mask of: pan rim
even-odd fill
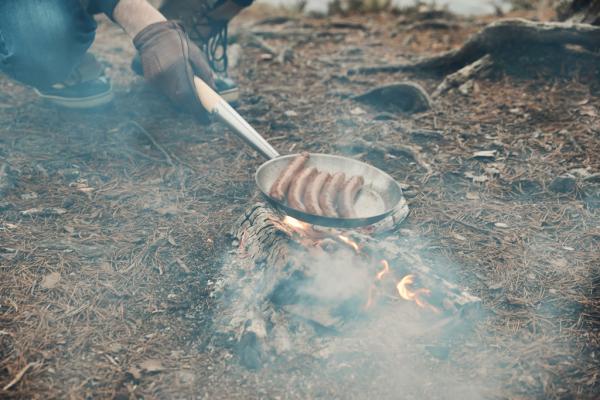
[[[323,226],[336,227],[359,227],[373,224],[385,218],[393,213],[404,197],[400,184],[388,173],[374,166],[363,161],[335,154],[309,153],[312,156],[325,157],[342,160],[345,162],[350,161],[353,163],[362,165],[366,168],[373,170],[384,177],[395,186],[399,194],[397,201],[382,212],[372,216],[352,218],[334,217],[320,216],[297,210],[274,198],[268,192],[268,188],[264,188],[259,178],[266,168],[279,160],[297,157],[300,153],[282,155],[264,162],[257,170],[255,174],[255,183],[263,195],[272,204],[287,215],[309,223]]]

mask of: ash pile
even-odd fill
[[[232,248],[223,265],[222,275],[213,294],[218,300],[214,327],[230,343],[243,366],[257,370],[266,363],[302,356],[327,358],[340,353],[358,353],[372,350],[372,344],[381,340],[377,334],[364,334],[365,330],[372,332],[383,332],[390,337],[452,336],[457,329],[466,329],[472,316],[481,314],[480,299],[452,282],[445,272],[451,261],[422,256],[428,252],[423,241],[417,238],[403,237],[396,232],[375,229],[402,221],[397,212],[392,222],[388,221],[379,226],[345,231],[313,226],[279,213],[265,204],[259,203],[250,208],[236,223],[232,232]]]

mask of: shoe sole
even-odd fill
[[[233,88],[235,89],[230,89],[222,91],[219,92],[219,95],[227,102],[231,104],[233,103],[234,104],[239,102],[240,98],[240,92],[238,88]]]
[[[41,93],[38,89],[34,89],[38,96],[43,100],[65,108],[76,109],[89,109],[101,107],[108,104],[113,101],[114,95],[112,90],[92,96],[81,98],[71,98],[49,95]]]

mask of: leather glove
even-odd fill
[[[205,122],[209,121],[208,116],[201,103],[196,92],[193,77],[197,76],[213,88],[215,87],[212,72],[205,56],[199,48],[191,41],[181,25],[173,21],[165,21],[149,25],[136,35],[133,42],[140,55],[144,77],[153,85],[172,100],[176,105],[199,116]]]

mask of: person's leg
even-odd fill
[[[0,4],[0,69],[15,80],[42,89],[67,79],[78,65],[95,38],[96,22],[83,8],[78,0],[2,0]]]

